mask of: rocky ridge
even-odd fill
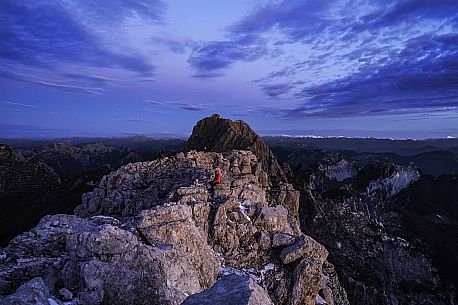
[[[412,196],[411,188],[422,181],[422,173],[415,167],[390,164],[363,164],[345,159],[341,155],[316,149],[302,148],[290,154],[290,165],[295,175],[295,185],[301,192],[300,217],[302,230],[324,245],[329,251],[329,258],[334,264],[342,284],[348,294],[348,298],[351,304],[456,304],[456,290],[453,283],[445,279],[438,269],[439,264],[433,260],[435,250],[442,251],[442,265],[449,269],[453,267],[453,248],[456,243],[456,225],[445,223],[444,219],[430,220],[406,209],[406,202],[418,206],[417,202],[413,203],[406,198]],[[421,234],[414,234],[417,230],[422,230]],[[419,209],[425,209],[424,205]]]
[[[0,197],[5,197],[14,196],[26,192],[31,193],[51,189],[60,183],[60,178],[50,167],[43,163],[39,162],[27,162],[20,152],[14,150],[9,146],[5,144],[0,144]]]
[[[32,286],[46,298],[58,303],[64,301],[63,291],[72,293],[70,304],[190,304],[195,304],[200,299],[214,300],[213,304],[229,304],[229,298],[235,298],[237,304],[314,304],[322,299],[329,304],[348,304],[345,292],[340,285],[332,265],[327,261],[328,251],[312,238],[301,233],[299,226],[299,193],[287,182],[270,150],[258,157],[255,153],[245,150],[231,150],[221,145],[221,152],[206,152],[190,151],[152,161],[129,164],[105,176],[94,191],[83,196],[82,205],[75,210],[75,215],[56,215],[44,217],[36,228],[17,237],[9,244],[0,263],[0,295],[4,295],[0,304],[12,304],[10,300],[25,298],[23,291]],[[222,169],[222,181],[213,194],[209,194],[206,185],[215,165]],[[271,173],[279,172],[279,180]],[[253,147],[264,147],[258,143]],[[228,288],[238,287],[233,291]]]
[[[217,114],[215,114],[199,121],[194,127],[191,135],[184,147],[185,151],[193,150],[204,151],[222,152],[234,149],[252,151],[257,157],[267,175],[272,178],[279,179],[282,181],[287,181],[284,170],[272,152],[262,138],[253,131],[250,126],[241,120],[234,121],[222,118]]]

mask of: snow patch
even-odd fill
[[[55,300],[52,298],[48,298],[49,305],[59,305],[56,300]]]
[[[269,263],[261,270],[253,269],[255,268],[245,269],[237,269],[230,266],[221,266],[218,271],[219,276],[227,275],[231,274],[242,275],[247,275],[258,284],[262,283],[264,279],[264,274],[270,270],[274,270],[275,269],[275,265],[271,263]]]
[[[245,217],[250,221],[251,221],[251,219],[247,214],[249,209],[248,207],[243,204],[245,203],[240,202],[239,204],[239,208]]]
[[[7,257],[6,251],[0,251],[0,260],[5,260]]]
[[[416,181],[420,178],[420,174],[416,168],[409,166],[408,168],[399,170],[389,177],[379,180],[371,181],[367,189],[367,193],[369,197],[373,197],[382,191],[382,195],[386,195],[386,198],[390,198],[398,194],[402,190],[408,187],[412,183]]]
[[[316,303],[319,304],[327,304],[327,302],[319,295],[317,295],[316,298]]]
[[[354,177],[357,173],[356,169],[354,168],[353,163],[343,159],[342,160],[334,164],[335,165],[327,166],[323,167],[322,169],[327,177],[332,180],[334,179],[340,182],[348,178]]]
[[[95,219],[102,219],[113,220],[117,221],[117,219],[113,217],[101,215],[97,215],[90,218]]]

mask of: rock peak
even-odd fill
[[[197,122],[194,127],[191,135],[184,147],[185,151],[195,150],[202,151],[224,152],[232,150],[248,150],[254,153],[262,165],[263,170],[272,178],[279,178],[286,180],[285,175],[279,163],[267,145],[262,139],[247,123],[241,120],[233,121],[229,119],[222,118],[219,114],[213,114],[212,116],[204,118]]]

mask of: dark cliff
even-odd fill
[[[235,149],[242,150],[248,150],[254,153],[261,164],[263,169],[270,177],[274,177],[286,181],[285,174],[281,166],[270,149],[260,136],[255,133],[250,126],[241,120],[233,121],[229,119],[221,118],[218,113],[197,122],[193,129],[192,134],[188,140],[184,147],[184,151],[196,150],[201,151],[223,152]]]

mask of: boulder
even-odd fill
[[[0,294],[8,294],[17,285],[29,280],[31,276],[42,276],[43,280],[50,289],[56,289],[62,282],[67,289],[77,292],[75,296],[86,304],[128,304],[132,302],[142,304],[159,304],[178,305],[189,295],[202,290],[200,275],[186,253],[173,244],[163,244],[149,245],[142,242],[140,238],[130,232],[109,224],[98,225],[90,220],[68,215],[46,216],[35,229],[19,236],[5,249],[9,255],[7,259],[1,262],[0,275],[6,282]]]
[[[212,285],[216,278],[221,261],[212,248],[208,245],[206,236],[202,236],[200,231],[196,226],[192,216],[192,210],[191,206],[182,204],[157,207],[153,209],[144,211],[140,214],[140,219],[136,227],[151,243],[156,244],[166,243],[171,244],[185,253],[189,261],[198,272],[200,285],[204,288],[208,288]]]
[[[283,233],[276,233],[273,235],[272,242],[272,247],[290,246],[291,245],[295,243],[295,237],[291,235]]]
[[[47,299],[50,298],[48,289],[45,284],[42,278],[38,277],[27,282],[22,285],[12,294],[6,297],[0,299],[0,305],[29,305],[33,304],[38,305],[49,305],[50,301]],[[57,304],[59,304],[53,298],[52,300]]]
[[[280,254],[280,258],[284,264],[288,264],[295,261],[300,258],[304,257],[308,259],[313,259],[320,262],[322,264],[326,259],[328,255],[328,251],[324,247],[309,236],[303,234],[294,244],[283,249]]]
[[[256,221],[256,225],[270,232],[286,232],[288,228],[288,212],[285,207],[280,205],[273,207],[263,207],[259,216]]]
[[[241,275],[230,274],[232,275],[227,275],[218,280],[212,287],[200,293],[189,296],[181,305],[216,305],[214,304],[223,305],[273,305],[273,304],[266,291],[252,280],[248,275],[239,276]]]

